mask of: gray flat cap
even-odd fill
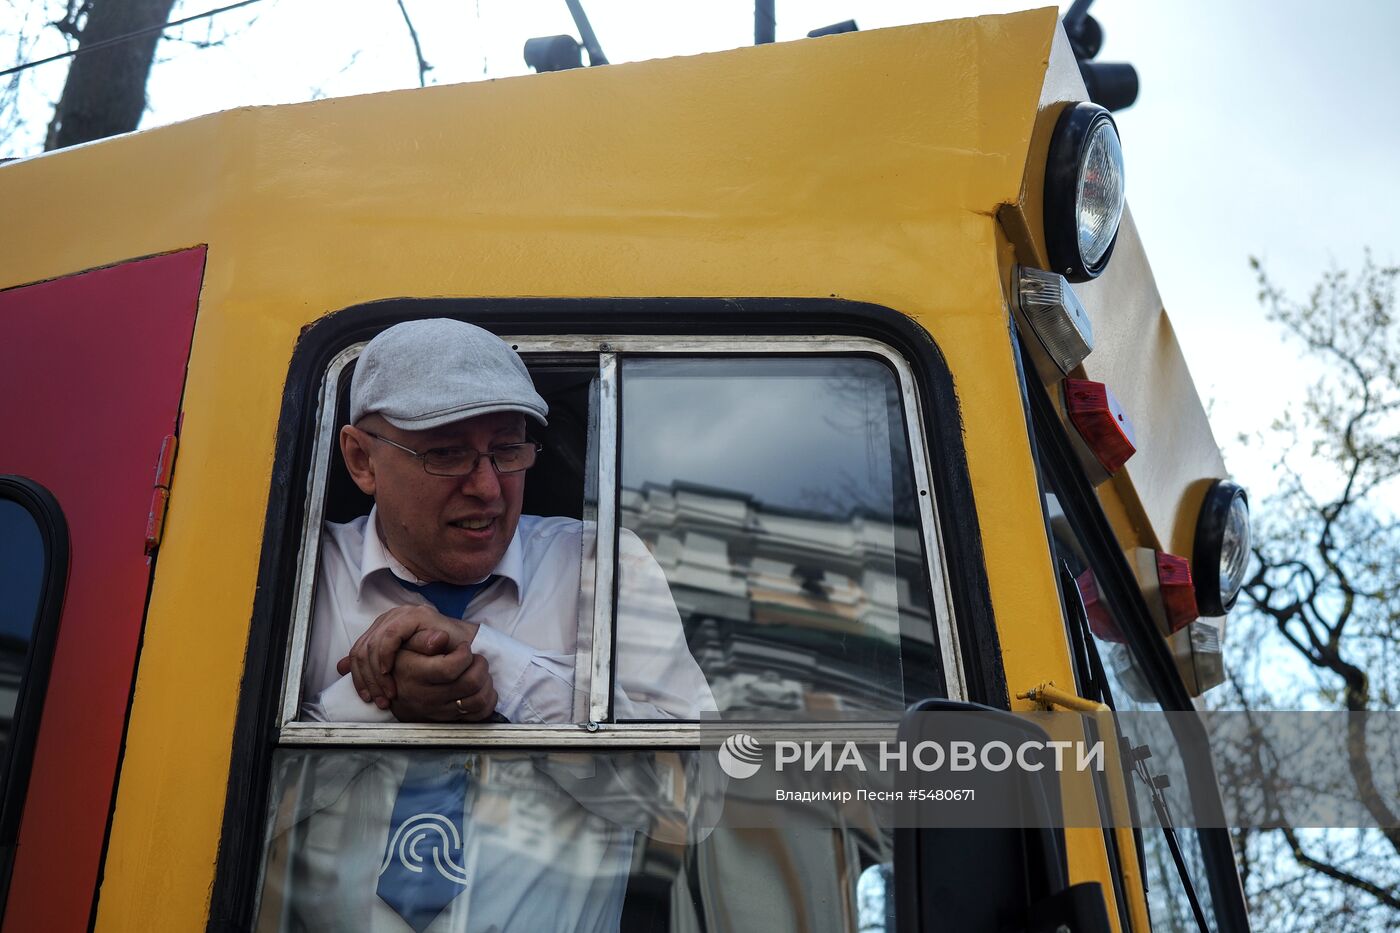
[[[350,419],[352,425],[367,415],[377,413],[395,427],[405,430],[427,430],[456,421],[502,411],[519,411],[546,425],[548,406],[535,389],[523,361],[511,347],[491,332],[464,322],[447,319],[429,319],[400,323],[380,333],[366,345],[357,361],[352,381]]]

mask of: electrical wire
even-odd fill
[[[0,71],[0,77],[9,76],[41,65],[119,44],[126,41],[153,33],[162,32],[167,29],[257,3],[261,0],[241,0],[235,3],[180,19],[145,28],[87,45],[81,45],[75,49],[39,60],[22,64]]]

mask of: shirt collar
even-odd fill
[[[363,537],[358,569],[357,588],[362,591],[365,581],[376,572],[387,571],[402,580],[420,584],[428,582],[420,579],[405,567],[392,555],[384,544],[378,532],[377,505],[371,509],[363,529]],[[517,523],[517,529],[503,557],[491,573],[512,580],[519,593],[522,589],[524,569],[523,548]]]

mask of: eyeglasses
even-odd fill
[[[373,432],[365,431],[369,436],[407,453],[420,461],[425,471],[430,475],[457,477],[473,473],[482,457],[488,457],[497,473],[506,474],[521,472],[533,466],[539,452],[543,449],[542,445],[532,442],[528,442],[500,446],[483,453],[470,448],[460,447],[441,447],[419,452]]]

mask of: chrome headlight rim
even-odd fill
[[[1121,159],[1121,142],[1118,138],[1116,124],[1108,110],[1091,102],[1079,102],[1065,107],[1058,119],[1051,138],[1046,170],[1044,193],[1044,229],[1051,270],[1062,275],[1070,282],[1083,282],[1095,278],[1105,270],[1112,256],[1121,224],[1124,202],[1120,193],[1118,217],[1108,244],[1096,261],[1087,262],[1080,248],[1078,218],[1082,171],[1092,140],[1101,127],[1108,126],[1118,144]]]

